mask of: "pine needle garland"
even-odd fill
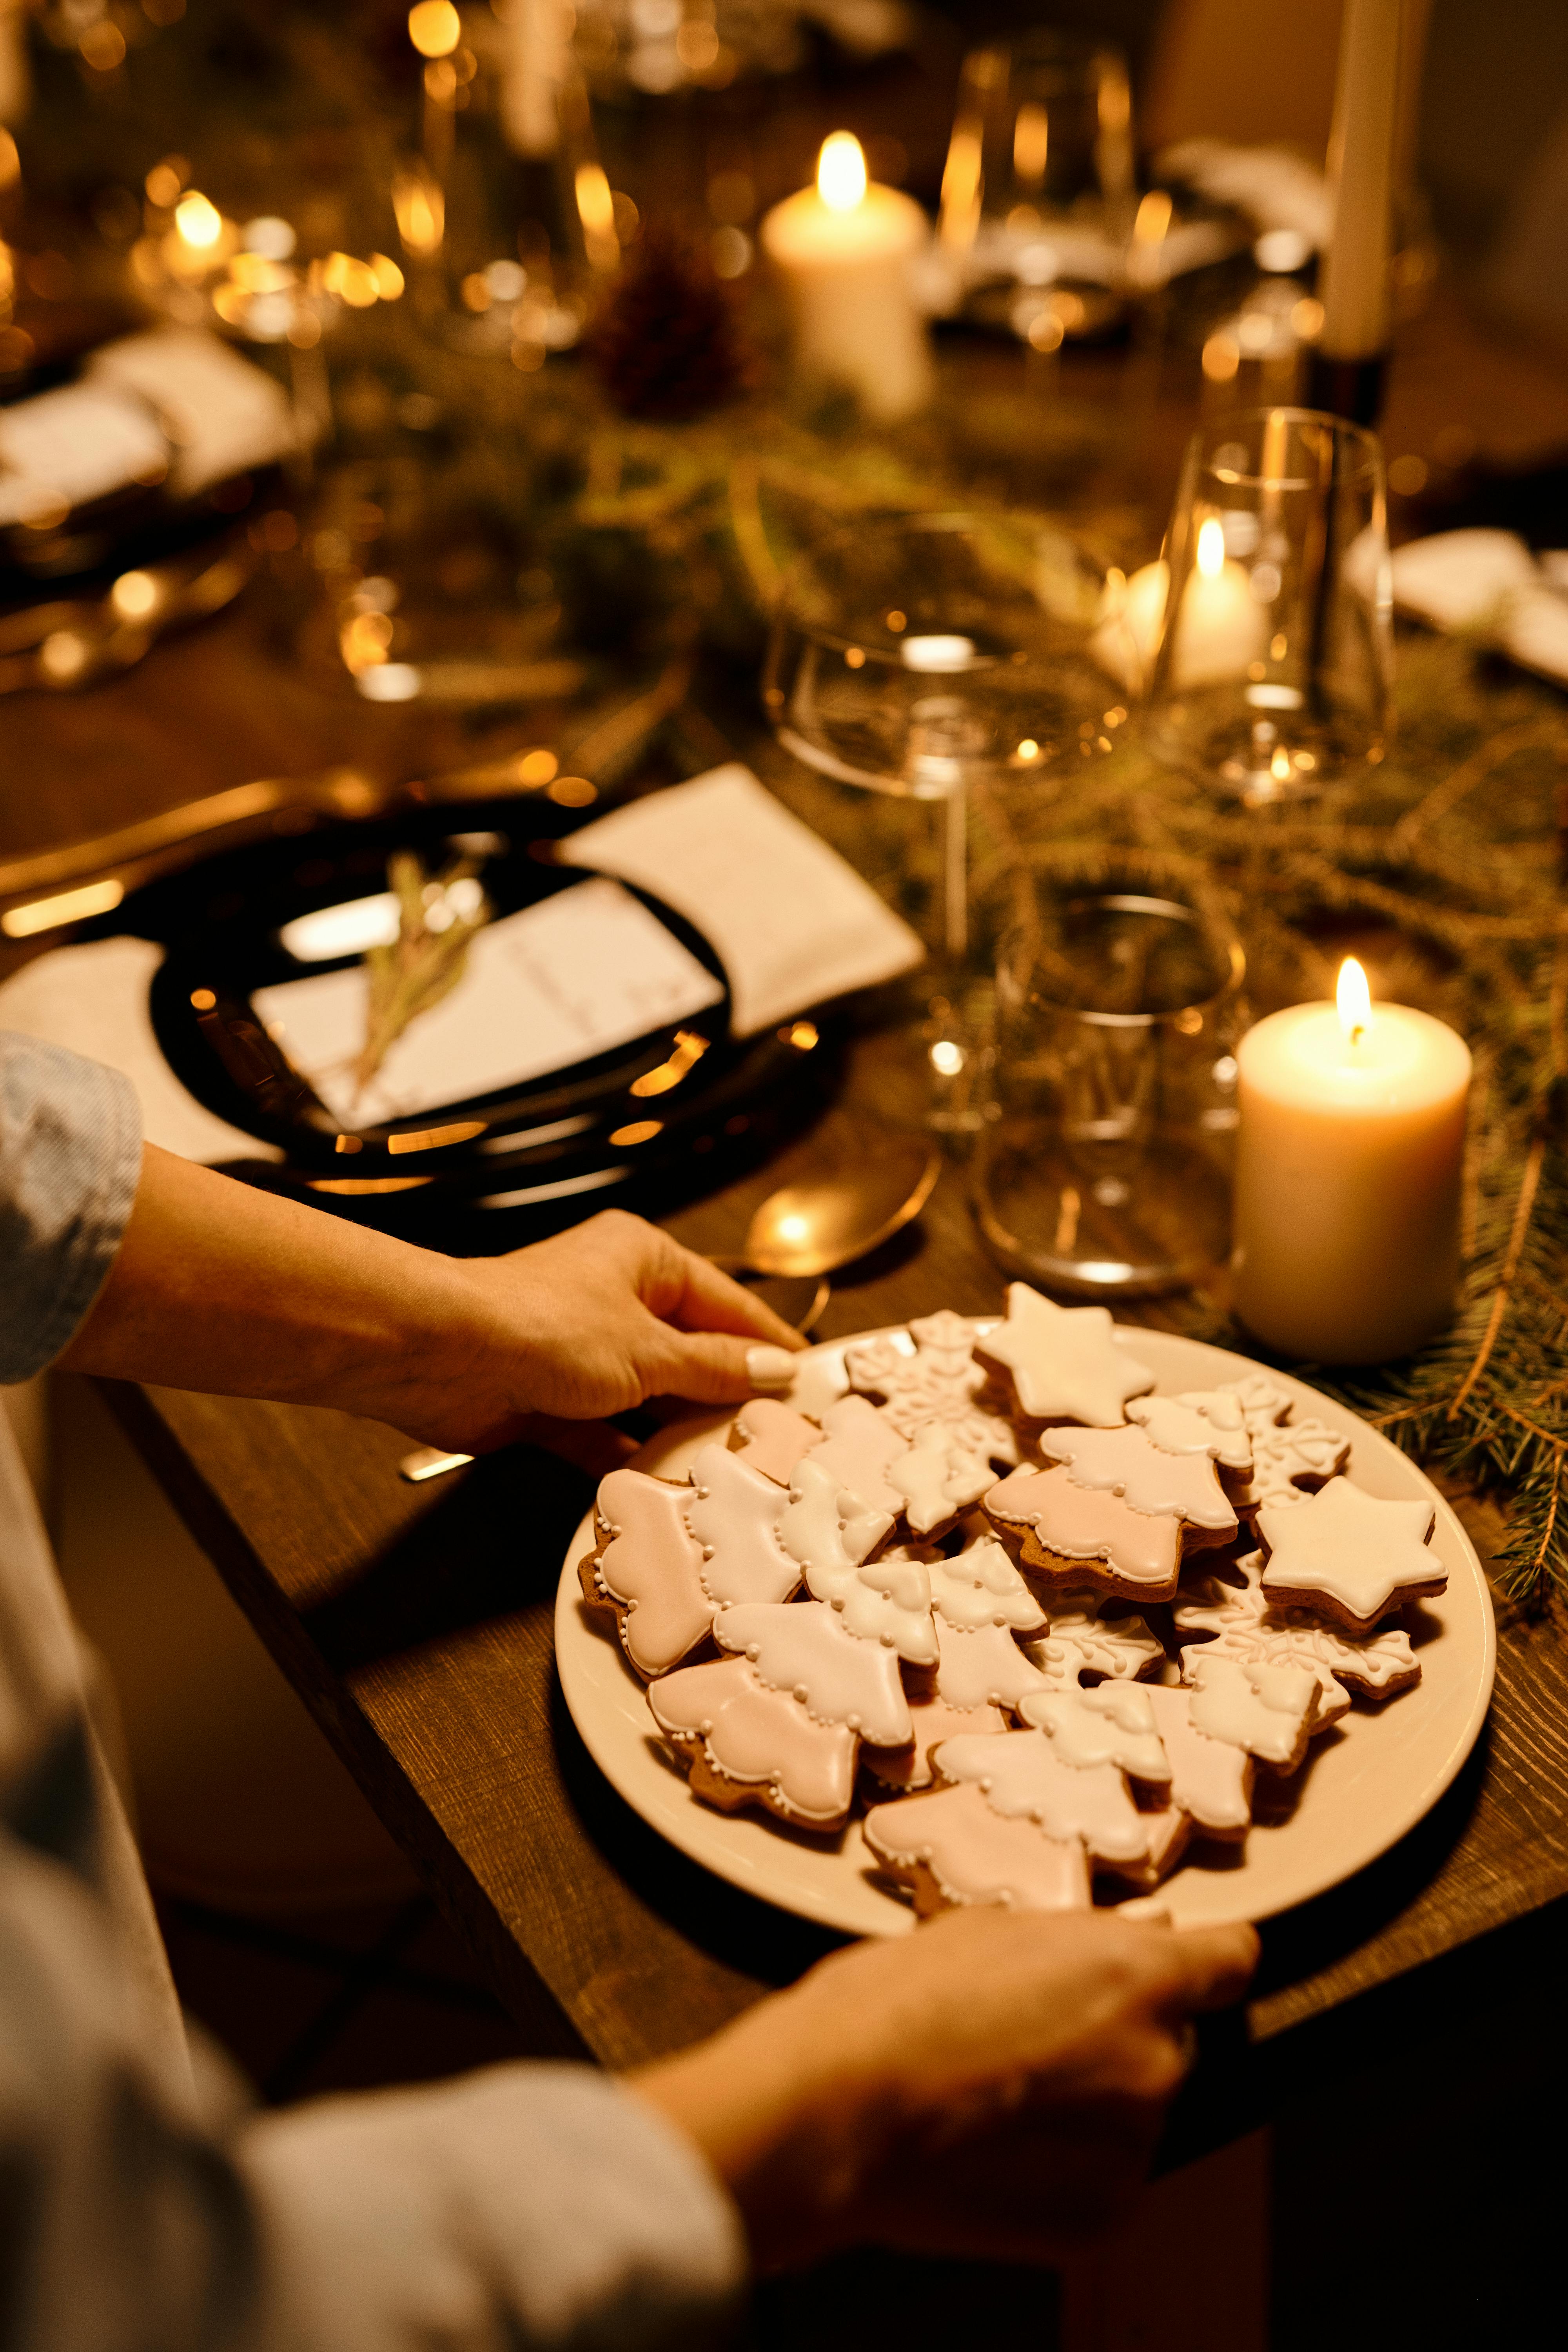
[[[468,859],[458,859],[432,877],[414,853],[398,852],[388,862],[388,883],[399,904],[399,931],[395,941],[369,949],[364,957],[368,985],[365,1039],[353,1072],[361,1094],[381,1069],[392,1046],[415,1020],[442,1000],[464,975],[469,941],[489,919],[490,910],[474,878],[479,868]]]

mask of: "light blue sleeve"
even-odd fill
[[[141,1115],[133,1088],[123,1075],[49,1045],[0,1030],[0,1383],[18,1383],[43,1369],[68,1344],[99,1294],[121,1241],[136,1192],[141,1162]]]

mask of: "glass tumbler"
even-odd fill
[[[1152,568],[1152,667],[1144,717],[1146,737],[1157,756],[1256,807],[1304,797],[1382,759],[1390,735],[1393,665],[1392,605],[1383,450],[1373,434],[1323,413],[1279,406],[1237,414],[1200,430],[1190,443],[1161,566]]]
[[[1234,936],[1183,903],[1131,893],[1058,898],[1034,892],[999,945],[994,1103],[973,1158],[973,1204],[984,1240],[1004,1266],[1054,1290],[1097,1297],[1155,1293],[1189,1285],[1227,1256],[1230,1233],[1230,1147],[1235,1127],[1236,1044],[1246,1023],[1243,950]]]

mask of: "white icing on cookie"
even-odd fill
[[[1142,1427],[1125,1425],[1115,1429],[1057,1427],[1043,1430],[1039,1442],[1042,1454],[1068,1466],[1074,1484],[1120,1496],[1133,1511],[1176,1517],[1205,1529],[1228,1535],[1237,1531],[1237,1517],[1220,1486],[1208,1452],[1172,1453],[1157,1447]]]
[[[931,1423],[940,1424],[961,1449],[984,1460],[1012,1465],[1019,1459],[1016,1436],[1007,1421],[978,1405],[974,1400],[986,1382],[985,1371],[973,1361],[974,1332],[967,1319],[945,1310],[916,1320],[909,1327],[915,1345],[908,1353],[889,1337],[857,1343],[846,1349],[846,1374],[853,1389],[883,1398],[882,1415],[910,1444]]]
[[[778,1525],[779,1540],[784,1550],[808,1573],[830,1576],[847,1574],[891,1531],[892,1515],[868,1506],[854,1492],[846,1488],[816,1452],[802,1458],[792,1475],[787,1506],[783,1509]]]
[[[618,1468],[600,1482],[595,1512],[601,1535],[608,1538],[593,1569],[597,1588],[624,1609],[619,1633],[628,1658],[644,1677],[663,1674],[683,1658],[708,1633],[713,1608],[701,1582],[700,1549],[685,1524],[684,1508],[689,1491],[630,1468]]]
[[[983,1355],[1011,1371],[1021,1412],[1031,1419],[1051,1421],[1069,1419],[1099,1426],[1121,1425],[1127,1399],[1153,1389],[1156,1376],[1114,1342],[1112,1318],[1105,1307],[1061,1308],[1027,1285],[1013,1282],[1007,1291],[1007,1320],[978,1343]]]
[[[978,1784],[994,1811],[1005,1817],[1026,1817],[1038,1822],[1048,1836],[1066,1841],[1080,1838],[1092,1856],[1113,1864],[1147,1866],[1150,1857],[1149,1825],[1131,1802],[1121,1773],[1109,1764],[1079,1769],[1063,1761],[1044,1732],[1028,1730],[994,1737],[960,1737],[942,1742],[933,1752],[932,1761],[942,1780]]]
[[[866,1842],[874,1856],[908,1875],[921,1865],[930,1874],[940,1903],[953,1907],[996,1905],[1017,1910],[1063,1911],[1088,1908],[1092,1898],[1082,1843],[1051,1838],[1028,1818],[1005,1819],[992,1810],[979,1789],[965,1783],[871,1810],[863,1825]]]
[[[1319,1686],[1315,1676],[1302,1669],[1247,1664],[1214,1655],[1211,1650],[1187,1652],[1183,1662],[1184,1678],[1193,1692],[1190,1717],[1195,1731],[1243,1749],[1279,1770],[1293,1771],[1304,1750],[1317,1706]]]
[[[911,1448],[900,1454],[889,1465],[888,1479],[900,1495],[910,1528],[919,1535],[950,1525],[958,1515],[973,1505],[996,1481],[989,1458],[969,1452],[954,1440],[942,1423],[932,1423],[918,1433]]]
[[[1309,1489],[1316,1488],[1344,1469],[1350,1452],[1350,1439],[1316,1420],[1290,1421],[1294,1402],[1286,1391],[1259,1373],[1227,1386],[1241,1405],[1252,1443],[1254,1460],[1252,1475],[1236,1495],[1239,1507],[1251,1510],[1265,1505],[1288,1505],[1300,1501]]]
[[[1343,1477],[1337,1477],[1298,1504],[1265,1507],[1258,1515],[1258,1529],[1268,1549],[1261,1587],[1268,1600],[1301,1606],[1309,1595],[1364,1629],[1417,1593],[1444,1590],[1447,1574],[1439,1558],[1427,1547],[1436,1518],[1432,1504],[1375,1498]]]
[[[1380,1697],[1413,1685],[1422,1672],[1407,1633],[1398,1626],[1363,1634],[1342,1632],[1318,1621],[1274,1608],[1262,1591],[1263,1559],[1255,1551],[1235,1563],[1243,1581],[1239,1587],[1218,1575],[1190,1579],[1173,1612],[1176,1627],[1184,1633],[1213,1633],[1212,1652],[1241,1662],[1298,1666],[1316,1675],[1321,1693],[1315,1729],[1325,1727],[1349,1710],[1352,1690]]]
[[[1146,1691],[1137,1684],[1109,1682],[1092,1688],[1066,1688],[1026,1697],[1017,1707],[1021,1721],[1047,1734],[1058,1758],[1079,1769],[1110,1763],[1130,1777],[1155,1786],[1170,1781],[1171,1774]]]
[[[654,1682],[647,1690],[648,1704],[662,1731],[679,1746],[701,1744],[710,1768],[724,1780],[767,1790],[776,1809],[817,1827],[843,1819],[852,1800],[858,1738],[845,1725],[816,1721],[792,1695],[763,1685],[747,1659],[735,1657],[687,1667]]]
[[[895,1549],[872,1559],[840,1579],[812,1570],[807,1582],[816,1598],[828,1601],[841,1615],[845,1626],[858,1638],[888,1644],[911,1664],[931,1667],[938,1663],[937,1638],[931,1614],[931,1597],[927,1565],[906,1550]]]
[[[983,1535],[952,1558],[932,1559],[929,1570],[933,1606],[950,1625],[968,1631],[985,1625],[1002,1625],[1024,1634],[1044,1630],[1047,1617],[1002,1544],[993,1537]]]
[[[740,1411],[732,1426],[731,1445],[742,1460],[782,1486],[787,1486],[795,1465],[804,1454],[822,1443],[822,1429],[780,1400],[763,1397],[749,1401]]]
[[[700,1574],[710,1599],[717,1605],[743,1601],[784,1601],[799,1587],[800,1567],[781,1547],[776,1528],[786,1505],[785,1494],[776,1483],[721,1444],[710,1442],[695,1456],[686,1512],[687,1524],[701,1553]]]
[[[1172,1806],[1190,1815],[1205,1832],[1228,1840],[1244,1834],[1250,1822],[1253,1762],[1246,1749],[1205,1735],[1193,1726],[1191,1691],[1155,1684],[1144,1692],[1171,1769],[1170,1796]]]
[[[1006,1629],[989,1622],[973,1630],[961,1630],[941,1617],[936,1625],[940,1654],[936,1691],[950,1706],[964,1709],[990,1704],[1011,1711],[1026,1696],[1047,1686],[1040,1670],[1026,1656]]]
[[[1099,1594],[1068,1592],[1051,1601],[1049,1633],[1044,1637],[1026,1643],[1026,1652],[1053,1687],[1076,1685],[1087,1675],[1119,1680],[1136,1680],[1157,1671],[1164,1663],[1165,1650],[1141,1616],[1101,1617]]]
[[[866,1397],[853,1394],[838,1399],[821,1414],[825,1438],[816,1457],[849,1491],[858,1496],[867,1506],[896,1517],[903,1508],[904,1496],[900,1487],[888,1477],[889,1467],[905,1452],[905,1443],[900,1434]]]
[[[843,1724],[874,1744],[900,1747],[912,1739],[912,1726],[894,1649],[850,1634],[828,1605],[811,1600],[786,1604],[741,1603],[718,1612],[712,1622],[715,1637],[723,1650],[743,1653],[755,1666],[758,1680],[768,1687],[792,1692],[816,1721]]]
[[[1253,1465],[1252,1440],[1239,1398],[1233,1390],[1221,1390],[1174,1398],[1151,1395],[1128,1401],[1127,1418],[1143,1428],[1152,1444],[1172,1454],[1205,1454],[1237,1473],[1247,1473]]]

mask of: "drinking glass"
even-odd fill
[[[983,1237],[1004,1265],[1050,1288],[1089,1297],[1143,1295],[1189,1285],[1228,1255],[1230,1225],[1230,1143],[1235,1126],[1236,1044],[1245,1024],[1243,950],[1230,931],[1186,904],[1131,892],[1067,898],[1028,888],[998,949],[994,1117],[983,1130],[973,1160],[973,1200]]]
[[[1022,335],[1048,307],[1068,332],[1094,331],[1114,313],[1136,206],[1130,89],[1125,61],[1116,50],[1073,34],[1043,28],[1024,34],[1011,45],[991,45],[971,51],[963,61],[942,192],[938,245],[966,284],[970,310],[1005,320]]]
[[[969,1013],[968,806],[974,788],[1027,791],[1033,781],[1103,756],[1129,714],[1104,664],[1105,571],[1073,536],[1041,519],[936,514],[857,521],[801,553],[784,578],[763,674],[763,703],[780,744],[821,775],[929,808],[940,819],[941,845],[933,908],[922,925],[935,968],[923,1021],[930,1125],[971,1132],[983,1116],[973,1082],[984,1052],[984,1022]],[[895,848],[904,911],[920,922],[910,887],[919,858],[907,838]]]
[[[1392,606],[1383,450],[1372,433],[1321,412],[1277,406],[1234,415],[1199,430],[1189,446],[1163,560],[1145,722],[1147,739],[1158,756],[1255,806],[1305,797],[1384,758],[1391,725]]]

